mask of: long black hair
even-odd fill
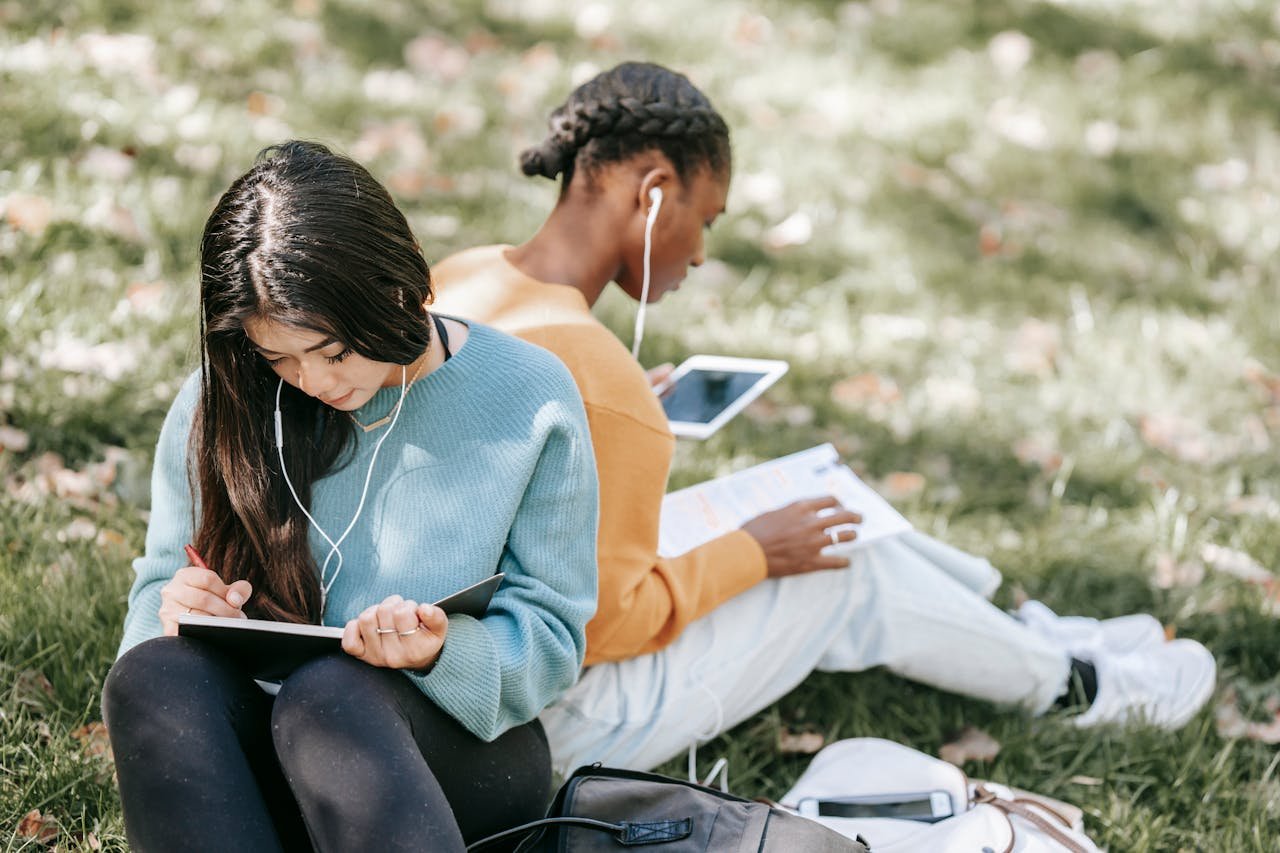
[[[540,175],[551,179],[563,174],[562,192],[570,185],[576,170],[590,171],[594,166],[626,160],[641,152],[656,149],[662,152],[671,162],[682,182],[699,168],[708,168],[716,175],[727,175],[732,164],[728,126],[706,96],[682,74],[652,63],[627,62],[602,73],[577,88],[549,117],[550,135],[540,144],[521,153],[521,171],[530,176]]]
[[[201,245],[200,270],[202,384],[189,448],[200,495],[195,547],[226,582],[244,577],[255,587],[247,609],[255,617],[315,623],[321,616],[320,582],[308,542],[308,523],[294,503],[280,474],[275,444],[273,409],[278,378],[243,333],[246,321],[257,319],[324,334],[371,360],[406,365],[418,358],[431,342],[431,328],[425,307],[432,297],[430,272],[407,222],[386,191],[362,166],[318,144],[292,141],[263,150],[254,166],[225,192],[206,223]],[[349,417],[285,383],[281,400],[285,453],[290,477],[302,502],[309,503],[312,483],[338,465],[354,433]]]

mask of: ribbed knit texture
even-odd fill
[[[575,680],[585,652],[584,626],[595,608],[597,493],[590,438],[580,397],[564,365],[543,350],[473,322],[467,342],[447,362],[412,385],[396,428],[380,450],[363,513],[342,547],[345,563],[327,601],[324,624],[340,626],[393,593],[419,601],[434,601],[501,570],[507,576],[483,619],[453,615],[441,655],[429,675],[407,674],[424,693],[480,738],[491,740],[512,726],[528,721]],[[198,377],[194,374],[181,389],[162,427],[152,478],[152,506],[144,556],[134,560],[135,574],[120,652],[159,634],[160,589],[186,561],[181,546],[192,539],[192,494],[186,470],[186,444],[198,395]],[[334,540],[343,532],[356,510],[371,453],[384,428],[366,434],[358,430],[352,461],[314,485],[311,512]],[[398,386],[381,390],[355,415],[366,423],[392,410],[401,393]],[[318,566],[329,548],[313,529],[310,542]]]
[[[673,559],[658,557],[659,517],[676,442],[643,370],[619,340],[593,316],[582,293],[573,287],[534,280],[507,262],[503,245],[470,249],[439,262],[432,270],[437,290],[436,307],[512,333],[555,354],[569,368],[585,402],[600,480],[599,608],[587,629],[587,664],[625,659],[655,651],[673,642],[690,623],[766,578],[767,566],[762,548],[750,534],[737,529]]]

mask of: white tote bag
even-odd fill
[[[901,853],[918,850],[965,853],[1097,853],[1099,849],[1083,832],[1082,811],[1065,803],[993,783],[971,782],[958,767],[905,746],[879,738],[857,738],[834,742],[817,753],[808,768],[781,800],[782,804],[850,838],[861,836],[876,853]],[[910,802],[913,811],[933,816],[924,820],[893,817],[841,817],[830,814],[841,811],[845,803],[864,803],[870,800]]]

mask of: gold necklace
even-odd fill
[[[406,385],[404,393],[388,414],[381,418],[368,424],[361,423],[355,416],[354,412],[348,412],[350,419],[366,433],[385,425],[391,421],[398,411],[409,391],[418,378],[430,356],[429,348],[415,372]]]

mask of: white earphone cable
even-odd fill
[[[642,291],[633,334],[633,344],[631,350],[633,358],[638,358],[640,346],[643,338],[645,315],[647,306],[651,275],[651,258],[652,232],[663,198],[662,190],[657,187],[652,187],[649,192],[652,205],[646,220],[643,265]]]
[[[276,447],[284,480],[295,503],[315,529],[331,547],[320,569],[321,593],[321,615],[327,605],[328,594],[341,571],[344,559],[340,546],[353,529],[365,505],[372,475],[380,449],[395,428],[407,394],[406,368],[402,366],[401,394],[389,426],[375,444],[357,508],[351,520],[336,542],[328,535],[300,500],[287,472],[283,454],[283,434],[280,398],[283,385],[282,377],[276,391],[275,425]],[[338,557],[338,562],[331,577],[325,581],[328,568],[335,553]]]

